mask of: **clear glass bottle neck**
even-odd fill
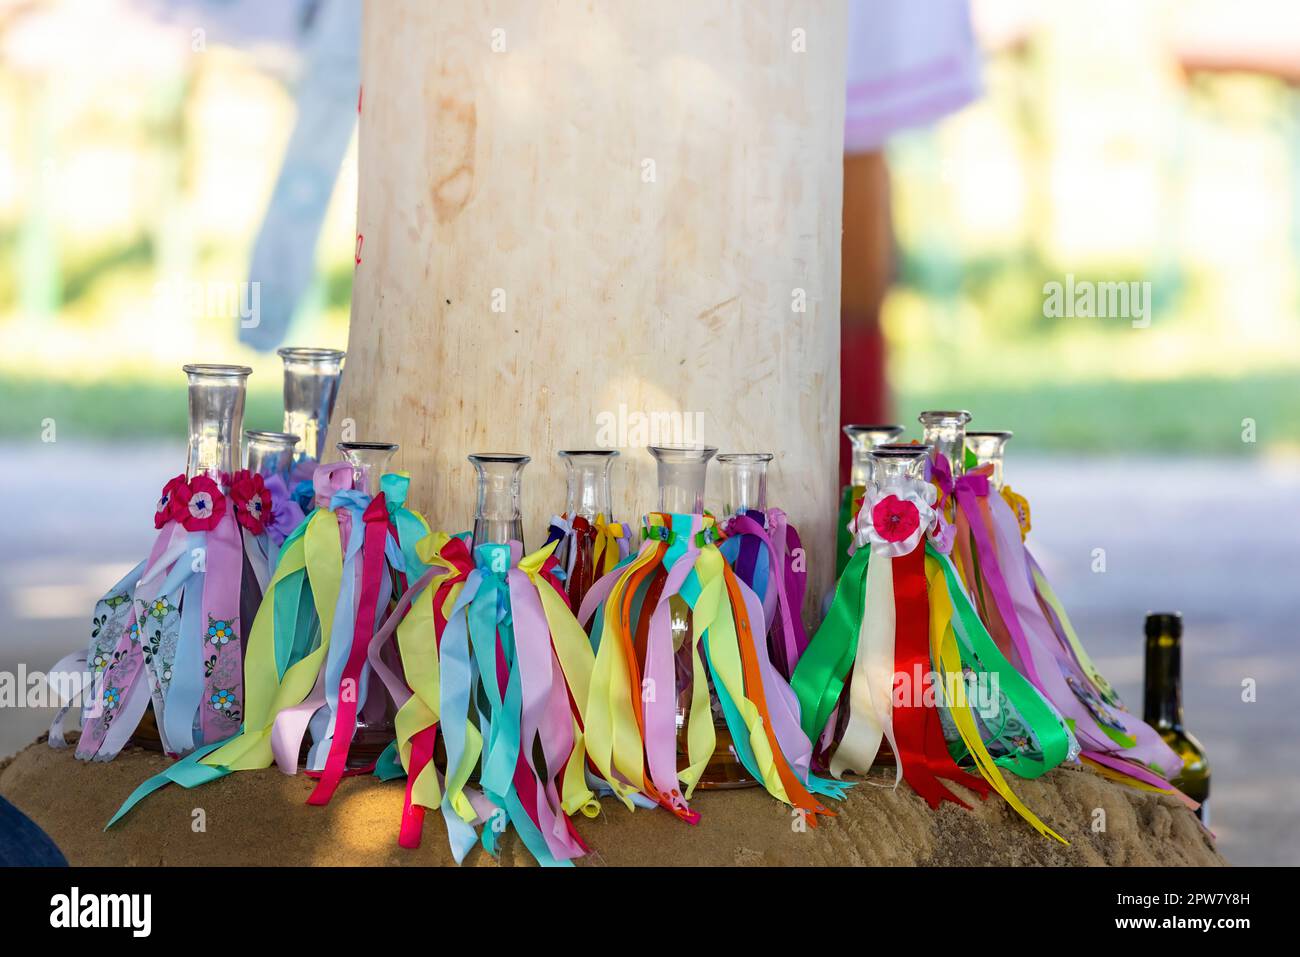
[[[926,457],[932,451],[928,445],[887,445],[876,447],[871,454],[872,469],[869,486],[878,493],[887,489],[904,489],[913,484],[924,481],[924,469]]]
[[[336,446],[346,462],[352,466],[353,476],[353,488],[373,496],[379,493],[381,476],[389,470],[389,465],[393,456],[399,448],[398,444],[377,442],[341,442]]]
[[[922,443],[932,446],[934,455],[942,455],[947,459],[954,477],[964,474],[965,444],[965,428],[971,417],[968,412],[958,410],[954,411],[929,411],[921,413],[918,418],[923,428]]]
[[[1004,482],[1004,465],[1005,446],[1012,436],[1012,432],[1006,431],[973,432],[968,430],[965,438],[966,444],[976,459],[977,466],[992,465],[990,481],[994,488],[1001,489]]]
[[[493,544],[508,544],[515,540],[523,547],[524,541],[522,517],[522,474],[531,457],[521,454],[506,453],[502,454],[476,454],[468,456],[477,473],[477,496],[472,545]]]
[[[575,451],[565,450],[558,453],[565,465],[567,493],[566,498],[566,513],[570,519],[581,517],[591,521],[599,515],[609,520],[612,508],[611,471],[618,452],[613,450]]]
[[[245,402],[247,377],[253,371],[247,367],[229,365],[195,364],[183,367],[188,379],[189,436],[186,471],[189,478],[206,474],[218,482],[237,471]]]
[[[892,442],[906,430],[900,425],[879,425],[851,424],[843,427],[843,431],[851,443],[851,459],[850,484],[856,487],[865,487],[871,479],[872,466],[870,452],[876,446]]]
[[[704,496],[708,462],[717,452],[717,448],[705,446],[693,447],[660,446],[647,449],[657,462],[658,486],[658,511],[672,514],[702,514],[704,510]]]
[[[267,478],[278,476],[287,483],[293,463],[298,436],[286,433],[259,431],[245,431],[245,444],[244,467],[251,472]]]
[[[729,517],[751,510],[767,512],[767,469],[774,456],[769,453],[731,453],[717,457],[723,471],[726,494],[724,513]]]
[[[345,353],[339,350],[312,348],[282,348],[277,351],[284,364],[284,432],[300,436],[296,458],[319,462],[323,455],[329,424],[337,398]]]

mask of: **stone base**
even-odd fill
[[[1009,780],[1022,801],[1071,843],[1068,847],[1038,835],[994,794],[968,811],[947,803],[935,813],[904,783],[894,791],[892,770],[873,774],[852,788],[836,817],[814,829],[798,830],[791,810],[759,789],[698,792],[691,804],[702,816],[694,828],[661,811],[629,810],[609,798],[597,819],[575,818],[575,824],[595,853],[583,863],[613,865],[1217,865],[1226,863],[1192,813],[1174,799],[1118,786],[1087,770],[1059,769],[1037,781]],[[109,833],[102,827],[136,786],[169,764],[165,756],[132,748],[108,763],[84,763],[39,741],[0,766],[0,792],[52,836],[72,865],[367,865],[396,866],[453,864],[440,814],[427,813],[422,847],[412,852],[396,845],[405,782],[381,782],[370,776],[345,779],[326,808],[305,805],[313,783],[303,775],[287,776],[274,769],[235,774],[191,791],[171,784],[148,798]],[[504,840],[501,865],[532,863],[513,831]],[[496,861],[476,847],[466,865],[496,865]],[[1105,811],[1105,831],[1093,832],[1097,808]],[[193,830],[201,809],[207,830]]]

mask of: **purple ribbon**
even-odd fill
[[[764,607],[765,619],[770,622],[771,648],[777,658],[778,670],[788,679],[809,642],[800,613],[806,589],[806,573],[795,570],[795,554],[801,547],[801,539],[782,510],[774,508],[766,512],[767,529],[748,514],[732,516],[725,531],[731,536],[743,536],[736,570],[739,577],[746,582],[753,581],[753,570],[759,543],[766,547],[769,558],[771,588],[767,593],[775,595],[778,615],[774,616]],[[748,566],[744,564],[748,547],[750,556]]]

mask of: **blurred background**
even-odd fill
[[[1300,749],[1284,692],[1297,673],[1294,544],[1300,540],[1300,283],[1300,11],[1287,1],[1105,0],[1091,3],[990,1],[971,8],[982,60],[982,96],[939,122],[892,137],[886,147],[893,229],[893,279],[880,311],[890,416],[913,427],[921,408],[970,408],[976,428],[1013,428],[1006,476],[1033,504],[1031,544],[1100,666],[1134,710],[1141,710],[1141,623],[1146,610],[1183,610],[1186,724],[1205,743],[1213,769],[1212,825],[1231,863],[1296,863],[1300,856]],[[275,343],[346,347],[354,252],[356,75],[348,76],[348,20],[334,3],[129,3],[124,0],[0,0],[0,469],[5,516],[0,565],[0,671],[43,669],[85,641],[93,601],[145,554],[154,534],[150,518],[160,483],[184,468],[185,382],[179,366],[197,359],[251,364],[247,428],[279,428],[280,378]],[[1050,317],[1045,284],[1073,282],[1150,282],[1151,324],[1140,329],[1124,318]],[[265,284],[260,306],[275,321],[241,344],[239,318],[255,256],[288,288]],[[6,707],[0,714],[0,760],[45,730],[48,711]],[[281,231],[262,236],[269,211]]]

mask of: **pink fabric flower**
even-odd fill
[[[209,531],[216,527],[225,512],[226,502],[216,482],[206,475],[199,475],[176,489],[172,497],[173,517],[189,531]]]
[[[265,531],[267,522],[271,520],[272,506],[272,499],[262,475],[241,470],[233,476],[230,487],[230,496],[238,523],[257,536]]]
[[[886,542],[900,542],[905,540],[916,531],[920,523],[919,513],[916,505],[891,494],[883,498],[875,504],[872,510],[872,523],[877,534]]]
[[[168,481],[163,488],[156,506],[154,520],[156,529],[162,529],[167,522],[177,519],[174,509],[177,489],[186,487],[186,480],[183,474]]]

